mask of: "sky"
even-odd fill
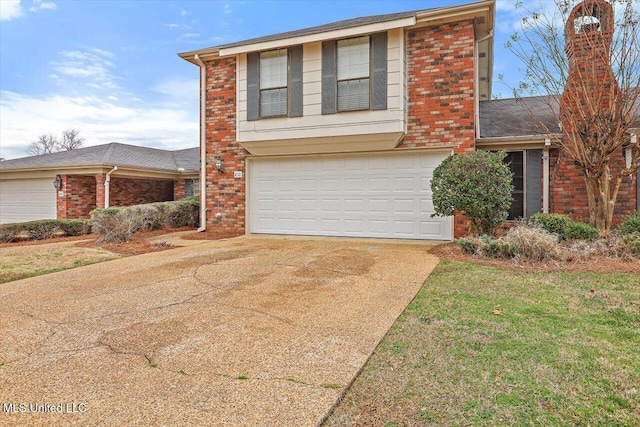
[[[88,146],[115,142],[173,150],[198,146],[199,132],[199,68],[178,57],[178,53],[276,33],[308,27],[355,17],[470,3],[472,0],[379,0],[273,1],[259,0],[227,1],[23,0],[0,0],[0,158],[9,159],[28,156],[27,145],[44,133],[59,137],[65,129],[77,128]],[[513,85],[520,79],[513,55],[503,46],[519,23],[521,11],[514,8],[515,0],[497,0],[493,94],[509,97],[510,89],[497,80],[498,73]]]

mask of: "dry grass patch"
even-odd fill
[[[640,275],[611,273],[565,272],[525,272],[460,262],[442,261],[415,299],[395,324],[326,424],[330,426],[499,425],[640,425],[640,305]]]
[[[91,264],[117,258],[118,254],[99,248],[83,248],[75,246],[75,242],[57,243],[33,245],[21,245],[13,244],[9,246],[0,247],[0,283],[7,282]]]

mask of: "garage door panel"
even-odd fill
[[[433,208],[430,189],[430,181],[434,168],[446,157],[445,153],[398,154],[350,156],[345,158],[336,157],[271,159],[252,159],[249,180],[249,231],[255,233],[293,234],[451,240],[452,228],[452,218],[430,218]],[[264,197],[264,191],[277,197]]]
[[[0,181],[0,224],[23,222],[44,219],[54,219],[57,217],[56,206],[56,192],[52,185],[53,175],[51,178],[37,179],[5,180]]]

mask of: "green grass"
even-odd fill
[[[640,275],[588,273],[526,273],[465,263],[442,261],[412,303],[398,320],[327,423],[333,425],[382,425],[598,425],[631,426],[640,424]]]

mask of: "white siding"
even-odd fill
[[[322,137],[400,132],[406,131],[405,112],[405,93],[404,34],[402,28],[388,31],[388,54],[387,58],[388,74],[388,109],[383,111],[362,111],[348,112],[326,115],[321,115],[321,42],[307,43],[303,47],[303,116],[295,118],[270,118],[247,122],[247,104],[246,83],[247,73],[246,54],[240,54],[238,59],[237,100],[237,138],[238,142],[313,137]]]

